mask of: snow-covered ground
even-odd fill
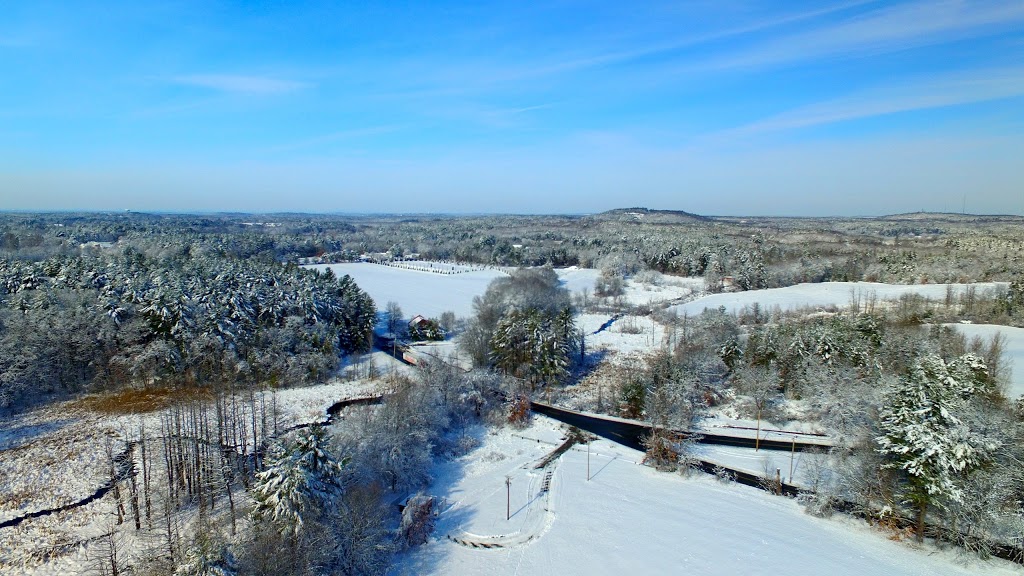
[[[621,316],[601,331],[602,326],[612,320],[612,316],[607,314],[581,314],[576,317],[577,327],[585,333],[588,352],[593,352],[603,349],[626,355],[638,353],[645,353],[659,348],[665,337],[665,327],[651,320],[652,318],[629,315]]]
[[[880,301],[897,299],[906,294],[917,294],[933,300],[945,300],[948,284],[903,285],[863,282],[827,282],[812,284],[805,283],[782,288],[713,294],[673,307],[679,315],[697,315],[707,308],[715,309],[723,306],[730,313],[735,313],[755,303],[759,303],[763,311],[767,312],[777,307],[784,311],[800,308],[814,308],[847,307],[856,296],[863,304],[873,297]],[[975,284],[952,284],[954,292],[958,295],[969,286],[974,286],[979,292],[996,288],[997,283],[979,283]]]
[[[418,361],[423,360],[429,362],[437,360],[451,364],[454,364],[468,370],[472,368],[472,362],[467,358],[460,354],[458,341],[454,339],[442,341],[428,341],[411,344],[412,354]]]
[[[286,389],[277,392],[278,407],[282,424],[286,426],[303,423],[315,422],[324,420],[326,416],[326,409],[336,402],[346,399],[365,397],[382,393],[381,382],[369,380],[356,380],[348,382],[336,381],[321,385]],[[389,356],[381,354],[388,359],[395,360]]]
[[[996,325],[974,324],[950,324],[970,340],[978,336],[986,343],[990,342],[995,334],[1001,333],[1004,339],[1004,357],[1008,364],[1009,380],[1007,395],[1011,398],[1016,398],[1024,395],[1024,328],[1019,328]]]
[[[823,453],[775,451],[702,444],[694,446],[694,455],[704,461],[749,473],[774,478],[776,470],[780,471],[780,477],[785,483],[805,487],[812,487],[814,483],[814,475],[827,460],[827,455]],[[774,435],[773,439],[779,440],[779,435]]]
[[[552,421],[538,416],[532,426],[522,431],[503,429],[485,437],[482,446],[459,460],[439,465],[431,493],[446,499],[432,541],[399,557],[391,575],[422,574],[692,574],[709,575],[764,574],[858,576],[866,574],[907,575],[1019,575],[1019,567],[1003,561],[962,560],[954,552],[889,540],[889,534],[846,518],[820,519],[807,515],[795,501],[699,474],[689,477],[655,471],[639,464],[642,453],[602,440],[592,442],[589,449],[590,481],[587,477],[588,447],[575,446],[553,465],[549,494],[539,492],[546,472],[530,467],[559,440],[561,428]],[[506,520],[506,476],[511,476],[511,520]],[[478,548],[472,544],[493,543],[502,547]]]
[[[703,292],[705,281],[701,278],[689,278],[669,276],[653,271],[646,271],[626,280],[622,301],[629,305],[642,306],[679,300]],[[570,267],[571,268],[555,269],[564,287],[574,294],[588,293],[593,296],[595,284],[601,274],[600,270],[584,268]]]
[[[627,280],[625,289],[624,300],[629,304],[639,306],[649,306],[664,302],[672,302],[696,297],[704,293],[705,285],[703,278],[674,277],[665,275],[652,271],[646,271]]]
[[[114,435],[115,427],[99,418],[79,413],[71,414],[61,411],[35,412],[8,419],[0,427],[0,436],[3,440],[0,458],[0,521],[5,521],[33,512],[65,505],[87,496],[108,478],[107,441]],[[111,447],[118,453],[124,445],[115,441]]]
[[[587,291],[592,294],[594,290],[595,284],[600,275],[600,271],[595,269],[574,267],[560,269],[555,269],[563,286],[572,293],[580,293]]]

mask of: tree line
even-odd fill
[[[216,253],[154,257],[130,247],[112,253],[97,255],[56,256],[39,261],[0,259],[0,407],[16,407],[80,392],[155,386],[214,386],[227,382],[278,386],[323,381],[335,371],[341,355],[369,349],[376,312],[373,301],[351,279],[256,259],[245,259]]]

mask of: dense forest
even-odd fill
[[[259,256],[258,247],[246,244],[245,238],[209,237],[172,229],[150,239],[150,243],[132,242],[109,249],[70,248],[63,242],[32,244],[39,239],[5,233],[6,245],[26,246],[12,251],[17,257],[0,259],[0,407],[17,406],[81,392],[152,386],[205,386],[230,382],[276,386],[323,381],[335,371],[341,355],[369,349],[376,316],[374,302],[348,278],[339,279]]]
[[[875,218],[717,218],[636,208],[583,216],[439,216],[215,215],[207,216],[134,214],[5,214],[0,217],[0,255],[9,258],[41,260],[55,254],[70,255],[132,246],[150,256],[213,253],[294,263],[300,259],[321,262],[349,261],[367,255],[389,258],[415,257],[505,266],[572,266],[616,269],[626,274],[647,268],[678,275],[708,277],[710,287],[721,286],[721,277],[730,276],[741,289],[783,286],[799,282],[848,281],[862,280],[901,283],[1008,281],[1018,279],[1024,264],[1024,218],[1016,216],[977,216],[950,214],[912,214]]]

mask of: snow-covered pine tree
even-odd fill
[[[237,572],[237,565],[233,555],[224,544],[201,534],[197,541],[185,551],[184,557],[175,567],[174,576],[234,576]]]
[[[492,363],[502,372],[526,379],[534,388],[538,384],[559,382],[568,374],[571,356],[575,349],[579,338],[570,309],[565,309],[557,314],[550,314],[537,308],[519,309],[513,308],[504,314],[499,321],[490,342]]]
[[[335,502],[342,492],[340,476],[345,461],[338,461],[328,450],[326,432],[321,426],[314,426],[303,432],[288,448],[276,443],[272,445],[267,457],[265,469],[257,474],[253,489],[254,506],[251,514],[255,521],[270,520],[282,534],[300,535],[305,520],[319,516],[321,511]]]
[[[959,482],[965,474],[981,465],[1000,444],[997,440],[985,437],[972,430],[961,417],[967,401],[975,394],[983,391],[987,381],[984,361],[972,354],[968,354],[947,363],[937,355],[924,356],[914,365],[909,374],[885,392],[879,425],[882,434],[876,438],[879,452],[890,461],[884,466],[903,471],[907,475],[906,500],[915,507],[918,540],[923,539],[925,518],[929,505],[941,505],[945,501],[959,502],[964,494]]]

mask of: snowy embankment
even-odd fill
[[[529,467],[541,453],[552,450],[562,430],[553,421],[537,416],[532,426],[522,431],[503,429],[485,437],[483,446],[458,460],[439,465],[430,493],[447,498],[432,541],[401,556],[390,574],[698,574],[705,575],[766,574],[852,576],[867,574],[906,575],[939,574],[944,575],[1019,574],[1019,567],[1006,562],[971,560],[966,564],[954,551],[939,551],[889,539],[890,534],[842,517],[826,520],[807,515],[795,501],[739,485],[722,483],[701,473],[687,478],[638,465],[642,453],[602,440],[574,447],[561,457],[550,481],[550,495],[539,494],[536,472]],[[498,548],[478,548],[454,542],[467,532],[481,539],[518,535],[518,540]],[[506,521],[506,475],[512,476],[511,519]]]
[[[703,461],[739,471],[774,479],[778,469],[782,482],[804,488],[809,488],[815,485],[815,476],[827,462],[828,454],[806,451],[800,452],[796,451],[788,452],[784,451],[734,447],[717,445],[698,444],[693,447],[693,455]],[[771,435],[772,440],[780,440],[780,435]]]
[[[730,313],[740,312],[744,308],[757,303],[765,313],[777,307],[783,311],[804,308],[840,308],[848,306],[856,298],[862,306],[872,299],[879,301],[894,300],[908,294],[915,294],[934,300],[943,300],[947,294],[947,287],[951,286],[955,295],[959,295],[972,286],[979,291],[995,289],[998,283],[905,285],[864,282],[827,282],[814,284],[805,283],[781,288],[725,293],[709,295],[673,308],[679,315],[698,315],[706,309],[715,309],[723,307]]]
[[[1004,341],[1004,359],[1007,363],[1007,369],[1008,383],[1007,396],[1011,398],[1017,398],[1024,395],[1024,328],[979,324],[948,324],[963,334],[969,341],[976,337],[981,338],[987,345],[997,333],[1002,334]]]

